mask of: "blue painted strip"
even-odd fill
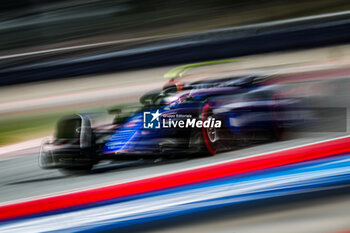
[[[93,232],[126,226],[138,223],[150,221],[222,206],[274,197],[286,196],[300,192],[305,192],[314,190],[318,188],[346,181],[350,181],[350,155],[346,155],[335,158],[331,158],[307,162],[296,165],[287,166],[277,170],[271,170],[265,173],[251,175],[244,177],[233,177],[164,191],[142,196],[136,199],[126,200],[121,202],[111,203],[96,207],[84,209],[76,211],[22,220],[0,225],[0,232],[17,232],[21,231],[28,232],[46,231],[47,232]]]

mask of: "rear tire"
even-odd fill
[[[227,131],[224,126],[223,124],[220,129],[218,129],[214,127],[204,128],[203,126],[201,131],[204,145],[210,155],[214,155],[220,152],[226,151],[230,149],[233,145],[228,145],[232,143],[232,138],[228,135],[227,136]],[[215,116],[213,112],[212,108],[209,104],[205,104],[202,110],[202,120],[203,122],[209,119],[214,118],[215,120]]]

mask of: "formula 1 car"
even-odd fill
[[[95,164],[102,160],[122,160],[153,159],[164,157],[174,157],[182,155],[213,155],[220,152],[230,150],[250,143],[280,139],[284,131],[288,128],[299,124],[303,117],[293,117],[291,113],[300,106],[301,101],[297,98],[284,96],[283,91],[276,85],[270,85],[265,83],[271,76],[265,75],[249,75],[240,76],[216,77],[197,80],[174,78],[167,82],[161,90],[147,93],[140,98],[141,106],[133,111],[126,112],[122,109],[113,109],[109,111],[116,115],[110,124],[94,125],[93,117],[88,114],[77,114],[64,117],[57,124],[56,131],[53,139],[42,143],[39,159],[40,168],[47,169],[57,168],[67,173],[73,174],[90,171]]]

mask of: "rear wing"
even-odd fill
[[[233,62],[240,61],[243,59],[225,59],[221,60],[209,61],[205,62],[195,63],[179,66],[172,69],[162,76],[167,79],[171,79],[182,78],[185,73],[194,68],[204,66],[219,64],[224,63],[228,63]]]

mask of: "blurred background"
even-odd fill
[[[245,1],[211,0],[202,1],[114,0],[93,0],[89,1],[71,0],[54,1],[28,0],[9,1],[3,0],[0,9],[0,31],[1,35],[0,48],[0,146],[29,139],[50,135],[55,121],[62,115],[81,109],[87,111],[86,107],[93,107],[92,111],[100,111],[102,107],[120,102],[136,101],[139,91],[127,90],[126,86],[152,81],[160,86],[163,82],[162,75],[176,64],[230,57],[237,57],[262,53],[345,43],[348,39],[348,26],[346,10],[350,9],[350,2],[343,0],[326,1],[250,0]],[[316,56],[304,54],[303,58],[284,55],[284,60],[277,58],[270,61],[269,66],[293,62],[298,58],[308,62],[316,60]],[[343,57],[347,49],[333,48],[317,57],[321,61]],[[243,62],[243,66],[237,63],[236,68],[259,68],[251,61]],[[113,87],[124,88],[107,95],[103,88]],[[136,73],[141,69],[162,66],[168,67]],[[92,96],[86,91],[100,91],[100,97]],[[149,89],[156,88],[156,84],[139,89],[145,92]],[[102,73],[111,75],[100,77],[85,77]],[[127,70],[133,73],[113,73]],[[331,31],[336,23],[337,31]],[[314,15],[327,14],[321,18]],[[66,81],[55,81],[64,77]],[[131,100],[131,91],[135,96]]]
[[[248,74],[252,72],[264,72],[276,75],[278,84],[293,88],[300,97],[310,96],[317,100],[317,107],[337,107],[345,109],[348,115],[350,78],[350,2],[346,0],[321,0],[317,1],[287,0],[82,0],[1,0],[0,9],[0,201],[4,202],[36,195],[76,188],[119,178],[119,172],[112,169],[103,174],[96,173],[88,178],[76,178],[68,185],[56,171],[41,171],[35,163],[41,141],[53,134],[56,121],[64,115],[80,112],[105,112],[116,105],[128,106],[137,102],[142,93],[162,87],[168,80],[162,76],[177,65],[226,58],[238,58],[235,62],[198,69],[189,73],[193,76],[225,73]],[[220,215],[221,226],[216,223],[217,215],[208,214],[205,229],[200,218],[195,219],[194,225],[184,219],[180,231],[214,232],[223,225],[222,232],[229,232],[232,225],[242,232],[255,232],[268,226],[269,232],[332,232],[350,228],[347,222],[349,201],[349,188],[335,192],[331,202],[323,196],[317,199],[311,195],[304,205],[304,199],[295,200],[297,209],[285,202],[281,208],[278,201],[271,208],[263,205],[256,211],[254,206],[246,207],[242,217],[237,209],[224,210]],[[349,131],[349,118],[343,132],[302,134],[299,142],[309,142],[317,138],[341,136]],[[288,147],[294,143],[266,145],[261,149],[251,149],[251,153],[282,147]],[[176,222],[161,222],[164,231],[178,232]],[[322,215],[332,207],[333,218]],[[144,172],[148,175],[159,168],[152,167]],[[218,155],[219,159],[228,160],[232,157]],[[315,221],[307,221],[310,215],[315,215]],[[290,223],[300,225],[290,229]],[[150,229],[162,231],[152,225]],[[318,221],[325,223],[318,227]],[[169,223],[172,227],[165,231]],[[41,189],[36,188],[39,181]],[[178,166],[170,165],[173,170]],[[275,225],[281,219],[281,225]],[[195,166],[189,162],[188,167]],[[129,230],[141,231],[137,228]]]
[[[165,1],[155,0],[90,0],[86,1],[74,0],[51,1],[37,0],[20,0],[16,1],[4,0],[1,5],[0,12],[1,19],[0,30],[2,37],[0,44],[1,53],[6,54],[11,52],[41,48],[58,47],[64,45],[76,45],[101,41],[117,40],[168,34],[188,32],[255,23],[341,11],[350,9],[350,3],[345,0],[335,0],[331,1],[323,0],[318,1],[258,0],[237,1],[221,0],[216,1],[210,0],[193,1],[185,0],[169,0]]]

